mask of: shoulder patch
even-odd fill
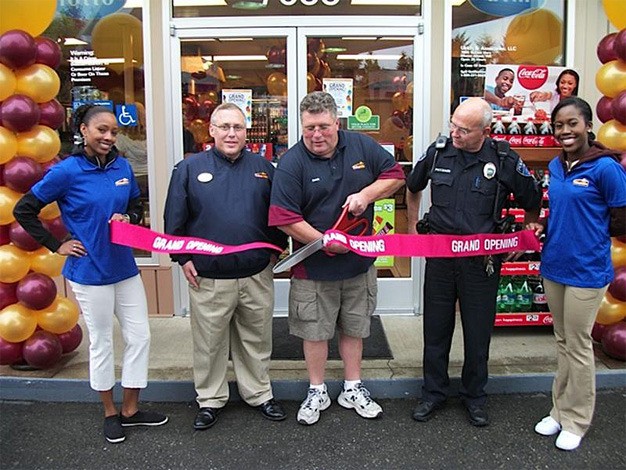
[[[516,171],[523,176],[527,177],[531,177],[531,175],[527,167],[520,157],[516,165]]]
[[[416,162],[419,162],[425,159],[427,154],[426,150],[425,152],[423,152],[421,156],[418,158]]]

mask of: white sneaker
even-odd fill
[[[362,417],[371,419],[380,417],[383,413],[382,408],[374,401],[370,397],[370,393],[360,382],[355,388],[342,391],[337,400],[339,405],[348,409],[354,409]]]
[[[555,444],[557,448],[568,451],[576,449],[579,445],[581,441],[582,437],[576,435],[570,432],[564,430],[560,432],[560,433],[556,440]]]
[[[301,405],[297,415],[297,420],[300,424],[307,425],[315,424],[320,419],[320,412],[326,410],[331,404],[331,400],[326,389],[322,391],[315,388],[309,388],[307,396]]]
[[[546,436],[551,436],[555,434],[561,430],[560,424],[549,415],[544,417],[541,421],[537,423],[534,429],[536,433]]]

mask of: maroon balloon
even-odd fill
[[[55,282],[48,276],[41,273],[31,272],[19,281],[16,290],[16,295],[20,303],[33,310],[40,310],[45,308],[52,304],[56,297],[57,289]]]
[[[612,33],[607,35],[598,43],[597,50],[597,55],[600,62],[604,64],[613,60],[618,59],[614,49],[614,44],[617,33]]]
[[[15,157],[4,165],[2,172],[6,186],[20,193],[25,193],[29,191],[33,185],[41,179],[44,173],[41,165],[37,162],[27,157]]]
[[[9,232],[9,226],[8,224],[6,225],[0,225],[0,246],[10,243]]]
[[[53,219],[44,221],[43,222],[44,227],[51,232],[56,239],[60,241],[64,239],[69,234],[61,218],[58,217]]]
[[[60,64],[62,53],[60,46],[55,42],[48,38],[39,36],[34,39],[36,46],[36,57],[35,62],[41,64],[47,65],[53,69],[56,69]]]
[[[4,171],[5,165],[0,165],[0,186],[5,186]],[[1,118],[0,116],[0,120],[1,122]]]
[[[615,275],[614,279],[609,286],[608,291],[615,299],[622,302],[626,302],[626,267],[618,267],[615,271]]]
[[[613,48],[616,55],[619,60],[626,62],[626,27],[616,34]]]
[[[36,44],[32,36],[24,31],[20,30],[10,30],[0,36],[0,62],[12,69],[20,69],[31,65],[35,63],[37,50]]]
[[[39,104],[40,113],[39,124],[49,127],[56,130],[65,122],[65,109],[55,98],[54,100]]]
[[[598,102],[596,106],[596,113],[599,120],[604,123],[614,118],[613,117],[611,107],[612,99],[603,95]]]
[[[29,97],[21,94],[14,94],[3,101],[0,106],[1,120],[3,126],[14,132],[25,132],[38,123],[40,116],[40,110],[36,103]]]
[[[18,302],[16,294],[17,283],[4,283],[0,282],[0,310],[1,310],[8,306]]]
[[[619,322],[608,326],[602,338],[602,348],[607,355],[620,360],[626,361],[626,322]]]
[[[23,359],[22,351],[23,347],[23,342],[18,343],[14,343],[6,341],[0,337],[0,365],[11,365],[17,363]]]
[[[43,164],[42,163],[42,167],[44,174],[48,171],[50,167],[57,163],[61,161],[58,157],[54,157],[53,159]]]
[[[26,340],[23,345],[23,357],[27,364],[33,367],[43,369],[51,366],[55,364],[60,360],[62,353],[62,347],[57,335],[47,331],[40,330],[34,332],[32,336]]]
[[[595,322],[592,329],[591,335],[594,341],[599,342],[601,342],[603,336],[606,330],[608,325],[605,325]]]
[[[623,91],[611,100],[611,111],[613,118],[622,124],[626,125],[626,90]]]
[[[83,336],[82,328],[77,323],[72,329],[64,333],[57,335],[61,344],[63,354],[65,354],[75,350],[80,344],[82,340]]]
[[[14,245],[23,250],[28,251],[32,251],[36,250],[42,246],[33,238],[31,236],[17,221],[15,221],[9,225],[9,236],[10,240]]]

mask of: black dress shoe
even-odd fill
[[[468,412],[470,422],[473,426],[482,427],[489,425],[489,420],[488,415],[484,407],[479,405],[467,405],[466,408]]]
[[[215,408],[208,407],[200,408],[195,418],[193,425],[195,430],[204,430],[209,428],[213,426],[217,421],[217,416],[220,410]]]
[[[418,405],[414,410],[412,415],[413,419],[417,421],[424,422],[428,421],[432,416],[435,411],[443,407],[443,403],[437,403],[429,401],[420,401]]]
[[[264,418],[274,421],[281,421],[285,419],[287,415],[280,404],[273,399],[267,401],[256,407],[260,411]]]

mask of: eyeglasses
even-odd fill
[[[477,129],[470,129],[458,126],[451,121],[449,123],[449,128],[451,133],[455,131],[458,131],[462,136],[466,136],[472,132]]]
[[[242,132],[246,130],[246,126],[236,125],[227,125],[229,124],[217,125],[213,124],[213,128],[214,127],[218,129],[222,132],[226,133],[230,131],[230,129],[234,129],[232,130],[237,133]]]
[[[323,124],[321,125],[311,126],[307,126],[303,128],[303,133],[307,135],[312,135],[316,132],[318,132],[322,134],[326,134],[334,129],[332,124]]]

